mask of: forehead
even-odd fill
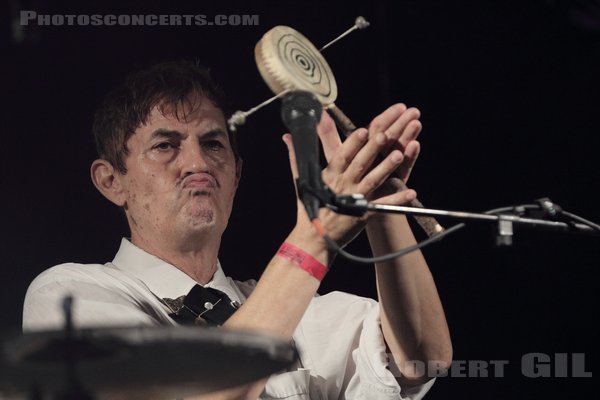
[[[205,97],[196,96],[192,99],[187,99],[176,104],[166,103],[160,103],[152,108],[146,122],[136,129],[134,136],[149,134],[158,129],[163,129],[176,130],[185,133],[200,133],[205,130],[211,130],[220,129],[227,133],[225,119],[222,111],[209,99]]]

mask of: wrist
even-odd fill
[[[305,244],[310,246],[316,250],[320,248],[326,248],[325,241],[321,236],[315,227],[310,221],[306,220],[306,222],[303,221],[296,224],[288,236],[287,241],[294,241],[292,243]]]
[[[302,249],[288,242],[284,242],[277,252],[277,256],[287,260],[319,281],[323,281],[322,280],[328,271],[328,269],[325,264],[324,264]]]
[[[328,250],[325,241],[317,232],[313,226],[303,226],[297,225],[288,236],[285,241],[285,242],[293,245],[299,248],[326,266],[328,262]]]

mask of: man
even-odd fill
[[[227,131],[222,97],[205,70],[185,61],[157,65],[129,77],[125,84],[109,95],[97,113],[93,128],[100,157],[91,166],[92,181],[101,193],[125,212],[132,238],[124,239],[114,260],[104,265],[61,264],[41,274],[29,287],[24,306],[24,330],[56,328],[63,324],[58,305],[66,294],[76,298],[75,326],[138,325],[176,325],[185,311],[180,298],[191,290],[218,296],[218,300],[193,313],[193,319],[229,328],[247,330],[293,339],[299,351],[301,367],[259,382],[202,397],[211,399],[336,398],[400,399],[421,397],[431,385],[430,378],[414,371],[414,361],[433,361],[448,367],[451,357],[451,345],[444,315],[431,274],[420,251],[376,266],[379,303],[340,292],[314,297],[329,260],[328,248],[300,205],[295,226],[284,241],[281,250],[272,258],[258,282],[238,282],[225,277],[217,258],[223,232],[227,225],[242,167],[234,136]],[[398,169],[406,181],[421,148],[416,140],[421,128],[418,110],[397,104],[374,119],[368,129],[358,129],[342,144],[331,119],[324,114],[318,130],[328,163],[323,172],[324,182],[337,193],[362,193],[371,200],[389,204],[404,204],[416,195],[412,190],[393,193],[385,183],[391,172]],[[347,243],[366,227],[374,254],[382,254],[415,243],[404,216],[345,217],[323,209],[319,217],[326,232],[341,245]],[[221,308],[226,316],[219,321],[212,308],[215,303],[226,304],[242,303],[238,310]],[[289,151],[292,174],[296,176],[295,156],[289,134],[282,137]]]

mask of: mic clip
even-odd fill
[[[363,216],[367,212],[368,201],[363,194],[349,194],[347,195],[335,195],[329,207],[337,213],[341,213],[347,215],[359,217]]]
[[[336,195],[328,186],[324,185],[319,188],[315,188],[310,185],[304,180],[297,178],[296,183],[298,190],[298,196],[304,205],[311,219],[315,218],[318,214],[318,209],[322,207],[326,207],[337,213],[351,216],[360,217],[364,215],[367,211],[368,201],[363,194]]]

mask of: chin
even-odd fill
[[[188,225],[195,226],[207,226],[214,225],[216,219],[213,210],[207,209],[199,209],[187,215],[186,220],[187,218]]]

